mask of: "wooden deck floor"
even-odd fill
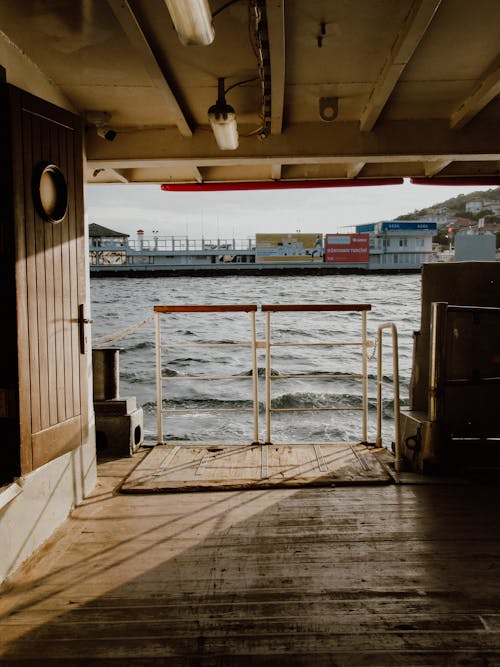
[[[120,487],[122,492],[135,493],[152,493],[166,491],[221,490],[238,490],[246,488],[264,488],[310,486],[329,486],[341,484],[381,484],[390,482],[392,478],[374,454],[366,447],[357,443],[267,445],[254,444],[246,445],[232,445],[224,444],[204,446],[198,444],[156,445]]]
[[[500,665],[500,494],[495,486],[455,485],[376,486],[232,491],[139,496],[115,493],[120,482],[141,455],[133,459],[101,464],[99,487],[37,555],[8,583],[0,598],[0,665],[91,667],[102,665],[133,666],[305,666]]]

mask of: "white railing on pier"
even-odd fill
[[[206,252],[233,253],[236,251],[250,251],[255,250],[256,243],[254,238],[232,238],[228,239],[222,238],[191,238],[187,236],[155,236],[127,240],[127,246],[132,250],[140,251],[179,252]],[[103,246],[94,246],[91,239],[91,249],[105,248]]]

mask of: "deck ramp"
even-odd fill
[[[352,484],[384,484],[392,482],[388,472],[368,448],[359,444],[342,443],[334,444],[241,445],[213,444],[204,446],[192,443],[157,445],[130,475],[121,486],[121,492],[130,493],[178,492],[183,491],[286,487],[344,485]]]

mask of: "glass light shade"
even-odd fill
[[[222,108],[217,105],[213,105],[208,112],[208,116],[214,136],[220,150],[234,150],[238,148],[239,142],[236,118],[235,112],[232,107],[228,105]]]
[[[180,40],[185,46],[196,45],[208,45],[212,43],[215,35],[212,20],[211,12],[208,4],[208,0],[164,0],[170,13],[172,21],[177,32]]]

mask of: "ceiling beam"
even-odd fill
[[[106,170],[110,175],[113,180],[126,184],[130,181],[121,173],[117,170],[112,168]]]
[[[145,35],[134,14],[128,0],[108,0],[109,5],[127,37],[136,56],[140,59],[156,89],[160,92],[170,112],[174,115],[177,128],[181,135],[185,137],[191,137],[193,133],[185,115],[169,84],[167,77],[158,63]]]
[[[203,178],[201,173],[197,166],[193,165],[192,164],[192,168],[194,179],[195,181],[199,183],[203,183]]]
[[[402,73],[426,32],[442,0],[414,0],[379,75],[370,95],[368,102],[360,118],[360,129],[365,132],[371,131],[378,119],[387,101],[395,87]]]
[[[93,179],[97,179],[97,182],[101,183],[114,183],[119,182],[125,184],[129,184],[129,179],[124,176],[121,172],[116,169],[108,167],[102,167],[90,168],[87,164],[87,170],[92,180]]]
[[[424,161],[424,172],[426,177],[432,177],[440,172],[452,162],[448,159],[444,159],[440,160]]]
[[[174,158],[158,157],[102,158],[104,157],[89,159],[86,164],[89,170],[114,168],[119,169],[172,168],[190,165],[191,158],[187,156]],[[241,156],[237,158],[223,158],[219,159],[207,158],[197,158],[197,162],[201,168],[209,167],[244,166],[268,166],[273,169],[272,157],[267,160],[250,156]],[[334,157],[317,155],[299,158],[291,154],[281,156],[277,159],[289,165],[340,165],[345,163],[350,156]],[[422,154],[408,154],[393,156],[382,155],[378,156],[365,156],[364,165],[379,164],[414,163],[424,161]],[[449,162],[491,162],[493,171],[498,172],[500,168],[495,156],[482,154],[478,155],[456,155],[449,154]]]
[[[358,162],[353,163],[348,166],[346,172],[346,177],[349,179],[353,179],[357,177],[362,170],[366,163],[366,162],[362,161],[358,161]]]
[[[489,73],[483,77],[472,94],[465,99],[451,116],[450,123],[450,127],[455,130],[462,128],[476,115],[493,99],[500,94],[500,62],[497,63]]]
[[[102,141],[93,132],[86,136],[86,153],[89,161],[103,161],[98,167],[124,168],[135,166],[137,162],[146,164],[157,161],[160,165],[182,163],[201,167],[228,164],[340,164],[409,161],[421,163],[444,161],[498,161],[500,157],[500,135],[495,119],[484,119],[480,126],[472,123],[466,132],[454,132],[446,119],[411,121],[381,121],[371,133],[361,132],[357,122],[324,123],[291,125],[285,133],[261,141],[254,137],[241,137],[240,146],[236,151],[221,153],[214,144],[211,133],[199,130],[188,143],[172,128],[152,130],[146,133],[132,130],[123,133],[113,142]]]
[[[270,50],[271,88],[271,134],[281,134],[283,125],[283,117],[285,86],[285,35],[284,12],[284,0],[266,0],[266,6],[267,22]]]
[[[271,166],[271,178],[274,180],[279,180],[281,179],[282,171],[282,167],[281,163],[272,163]]]

